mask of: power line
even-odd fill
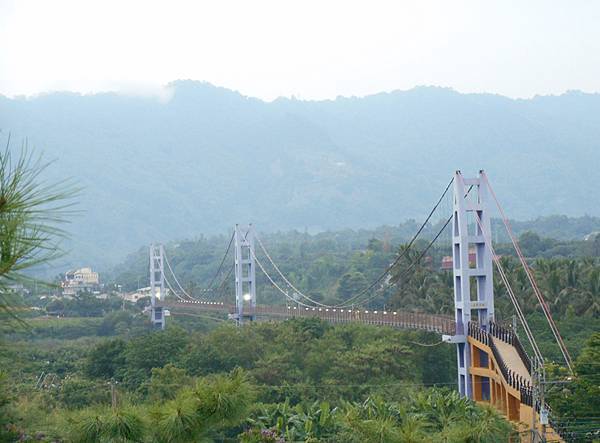
[[[189,316],[194,317],[203,318],[220,322],[226,322],[228,321],[220,318],[214,317],[213,317],[206,315],[189,313],[179,312],[170,311],[171,315],[178,316]]]
[[[334,387],[343,388],[374,388],[395,386],[422,387],[453,386],[457,385],[457,381],[445,382],[431,382],[427,383],[421,382],[398,382],[376,383],[310,383],[306,384],[301,382],[295,382],[287,383],[284,381],[279,384],[268,384],[248,383],[249,386],[257,388],[289,388],[293,387],[302,388],[330,388]],[[170,387],[182,387],[181,383],[161,383],[161,386]],[[92,385],[97,388],[108,386],[110,382],[97,382]],[[90,386],[69,387],[69,389],[74,391],[79,390],[88,390]],[[483,384],[488,382],[480,381],[473,381],[477,384]],[[189,387],[193,387],[192,383]],[[60,385],[55,386],[59,387]]]
[[[429,344],[425,343],[422,343],[411,341],[408,342],[416,345],[424,347],[432,347],[437,346],[445,342],[443,340],[438,342]]]
[[[416,387],[434,387],[453,386],[457,385],[457,381],[421,382],[395,382],[373,383],[312,383],[292,382],[288,383],[284,381],[277,384],[268,384],[248,383],[249,386],[260,388],[288,388],[292,387],[305,388],[331,388],[335,387],[342,388],[373,388],[397,386]],[[579,419],[585,420],[586,416],[582,416],[574,419],[563,418],[554,421],[557,423],[569,423]],[[161,383],[161,386],[171,387],[182,387],[181,383]],[[98,387],[106,387],[110,382],[93,382],[92,386]],[[79,389],[84,390],[90,386],[68,387],[74,391]],[[488,384],[487,381],[479,380],[481,381],[474,380],[473,384]],[[210,317],[217,321],[218,319]],[[64,379],[58,381],[61,383]],[[194,386],[191,383],[190,387]],[[182,315],[182,313],[177,314]]]

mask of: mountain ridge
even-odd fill
[[[80,205],[86,214],[74,220],[71,263],[86,259],[103,266],[116,262],[143,244],[222,232],[235,223],[253,222],[266,231],[307,228],[312,232],[329,229],[372,227],[424,216],[457,168],[469,176],[485,168],[511,218],[526,219],[558,213],[574,216],[600,215],[600,198],[593,192],[600,184],[597,166],[600,162],[600,95],[576,92],[517,100],[493,94],[462,94],[449,88],[423,87],[359,97],[339,97],[334,100],[304,100],[281,98],[268,102],[204,82],[174,81],[170,100],[113,93],[86,94],[56,93],[30,98],[0,98],[0,129],[15,140],[29,139],[30,144],[43,151],[46,159],[58,159],[49,173],[54,180],[72,175],[84,188]]]

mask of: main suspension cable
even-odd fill
[[[297,300],[292,297],[277,284],[271,277],[267,272],[260,261],[256,256],[253,250],[251,248],[250,251],[255,261],[264,274],[272,285],[278,290],[287,298],[296,303],[305,307],[312,307]]]
[[[193,297],[187,293],[179,282],[169,262],[166,252],[164,254],[165,261],[167,265],[167,266],[171,273],[177,285],[180,289],[182,293],[190,299],[192,300],[196,300],[197,299]]]
[[[422,259],[429,250],[437,240],[451,221],[453,216],[450,216],[435,236],[429,243],[427,246],[411,264],[408,268],[403,271],[401,275],[398,279],[398,281],[405,282],[406,278]],[[379,295],[377,291],[376,292],[364,300],[359,303],[351,303],[356,304],[363,305],[369,302],[375,298]],[[346,307],[349,305],[345,305],[340,307]]]
[[[226,286],[227,282],[233,271],[235,267],[235,263],[233,263],[226,274],[217,288],[213,290],[217,297],[223,296]],[[235,230],[231,238],[225,254],[222,260],[220,267],[222,266],[233,241],[235,237]],[[246,240],[248,235],[250,231],[248,230],[244,236],[244,240]],[[216,276],[218,274],[218,273],[214,275]],[[211,281],[211,286],[213,283]]]
[[[310,302],[319,306],[326,307],[326,308],[333,307],[319,302],[315,300],[304,294],[291,283],[280,270],[271,257],[267,251],[259,237],[255,233],[255,237],[261,249],[265,255],[276,271],[290,288],[296,292],[297,294],[306,299]]]
[[[214,283],[216,280],[221,271],[223,265],[228,254],[234,239],[235,233],[234,231],[230,239],[224,255],[223,256],[219,266],[215,274],[209,284],[207,288],[212,288]]]
[[[218,268],[210,283],[205,292],[214,290],[212,287],[216,279],[220,273],[225,260],[229,251],[231,247],[232,242],[234,238],[234,234],[232,234],[228,244],[227,248]],[[171,273],[174,279],[176,284],[179,288],[183,294],[191,300],[199,300],[187,293],[180,283],[170,264],[167,254],[165,252],[164,256],[167,267]],[[220,291],[223,286],[223,281],[220,287],[215,291]],[[231,273],[231,269],[225,278],[227,279]]]
[[[226,288],[226,284],[235,266],[233,263],[230,267],[229,271],[227,273],[224,277],[219,286],[214,291],[217,295],[218,296],[222,296],[223,294],[224,289]]]
[[[428,224],[431,218],[443,200],[451,186],[455,177],[453,177],[446,187],[444,191],[427,217],[418,230],[413,236],[406,247],[384,271],[367,287],[354,296],[344,302],[338,306],[334,307],[345,307],[353,304],[357,304],[356,300],[368,292],[374,287],[380,283],[400,261],[405,256],[406,256],[417,238]],[[441,233],[441,230],[436,237],[437,239]]]
[[[166,276],[165,276],[164,280],[168,287],[171,291],[175,297],[184,302],[189,303],[189,300],[185,299],[178,294],[177,292],[170,283]]]

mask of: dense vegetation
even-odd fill
[[[3,324],[4,343],[0,356],[4,373],[3,402],[6,436],[23,436],[81,441],[196,441],[201,438],[216,441],[272,442],[287,441],[363,441],[392,442],[415,441],[497,441],[505,439],[512,429],[497,414],[457,398],[455,393],[455,351],[434,335],[351,324],[334,326],[315,320],[252,324],[239,329],[217,317],[171,317],[166,332],[151,332],[141,309],[147,302],[142,299],[137,305],[125,304],[114,294],[102,300],[87,292],[72,300],[41,300],[30,294],[21,301],[66,317],[36,317],[38,311],[28,312],[28,329]],[[497,247],[505,254],[503,260],[548,363],[548,397],[557,416],[582,436],[596,426],[594,416],[599,407],[596,368],[600,356],[599,315],[600,264],[593,251],[596,242],[554,241],[526,232],[520,238],[576,363],[577,378],[567,383],[556,346],[519,267],[506,246]],[[283,270],[306,293],[327,302],[344,301],[371,280],[394,258],[396,248],[389,239],[367,241],[363,247],[344,243],[349,237],[321,238],[290,233],[288,241],[277,243],[268,235],[264,240]],[[438,266],[446,250],[435,248],[408,275],[406,271],[426,244],[420,242],[399,264],[389,283],[378,288],[371,303],[439,313],[452,312],[451,277]],[[183,283],[192,293],[211,280],[220,260],[216,247],[227,243],[226,237],[171,244],[167,252]],[[127,266],[131,273],[113,275],[115,280],[134,288],[146,269],[135,265],[144,260],[134,254]],[[497,306],[501,318],[510,322],[512,309],[497,278],[496,284]],[[260,300],[281,302],[261,281]],[[539,258],[558,246],[572,258]],[[111,408],[111,385],[115,387],[116,404]]]
[[[95,441],[84,436],[90,426],[96,426],[97,438],[104,432],[110,433],[117,420],[129,421],[148,439],[159,441],[191,441],[205,435],[218,441],[224,437],[232,438],[243,433],[242,441],[272,441],[260,436],[264,429],[287,442],[316,438],[320,441],[348,441],[339,436],[354,434],[358,441],[398,441],[398,435],[412,435],[410,441],[425,441],[427,435],[458,435],[486,435],[491,427],[494,431],[481,441],[494,441],[492,435],[507,435],[511,428],[497,415],[459,399],[447,389],[452,388],[454,351],[448,345],[424,346],[414,345],[439,343],[439,338],[424,333],[406,332],[357,325],[333,326],[314,320],[292,321],[280,324],[258,323],[241,329],[229,324],[220,325],[209,332],[190,332],[173,324],[164,332],[150,333],[142,319],[130,316],[130,328],[114,338],[85,337],[57,340],[32,335],[23,341],[14,339],[3,348],[1,359],[11,381],[20,380],[10,391],[17,398],[4,410],[15,426],[8,429],[17,433],[24,429],[41,432],[48,438],[68,438]],[[110,403],[110,382],[117,383],[118,407],[112,410],[103,406]],[[445,389],[428,391],[423,388],[434,384]]]
[[[434,441],[505,441],[511,427],[494,413],[457,398],[453,391],[455,351],[434,335],[358,325],[333,326],[316,320],[295,320],[282,323],[257,323],[241,329],[227,323],[200,321],[206,332],[198,332],[198,320],[175,321],[165,332],[151,332],[142,316],[122,311],[113,313],[126,326],[106,338],[88,335],[94,329],[84,323],[78,335],[71,329],[68,338],[47,338],[38,330],[7,337],[0,355],[1,364],[7,371],[2,382],[4,429],[6,439],[24,435],[45,440],[104,441],[102,436],[114,436],[113,441],[197,441],[201,436],[218,442],[229,439],[249,442],[290,441],[371,441],[375,442]],[[556,412],[589,430],[593,424],[588,417],[593,417],[598,407],[596,364],[600,355],[600,337],[598,333],[579,351],[576,381],[548,391]],[[58,331],[88,320],[59,319]],[[116,387],[116,405],[111,409],[111,383]],[[559,369],[549,375],[555,380],[565,379]],[[115,438],[122,432],[129,433],[126,439]]]

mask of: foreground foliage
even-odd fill
[[[512,432],[512,426],[491,408],[477,406],[468,400],[461,399],[455,391],[431,389],[404,396],[398,401],[387,402],[378,397],[368,398],[362,402],[343,402],[339,407],[331,407],[329,403],[298,404],[292,407],[287,403],[261,406],[248,421],[253,427],[241,436],[243,442],[290,441],[310,441],[362,443],[429,442],[450,442],[467,441],[488,442],[507,441]]]
[[[57,243],[66,235],[60,227],[71,213],[72,197],[76,194],[76,190],[70,186],[65,186],[66,182],[50,183],[44,182],[43,175],[48,165],[24,145],[17,154],[10,148],[10,136],[5,149],[0,154],[0,312],[7,312],[17,319],[14,309],[18,303],[12,295],[15,286],[33,279],[25,272],[33,267],[47,262],[57,257],[60,253]]]
[[[198,378],[195,383],[173,384],[174,398],[165,402],[152,400],[132,402],[130,397],[111,407],[105,403],[81,409],[53,409],[50,417],[52,425],[32,435],[3,422],[2,441],[26,440],[35,436],[37,440],[50,441],[63,440],[78,443],[124,442],[158,442],[163,443],[234,440],[245,442],[378,442],[418,442],[435,441],[444,442],[465,441],[482,442],[505,441],[512,432],[512,426],[492,409],[478,406],[449,389],[408,389],[387,401],[382,396],[368,397],[362,402],[349,402],[341,399],[335,402],[302,402],[292,405],[288,399],[284,403],[254,404],[260,395],[248,373],[240,369],[235,369],[229,373]],[[21,414],[30,414],[34,410],[12,411],[2,417],[18,419]],[[3,395],[2,412],[10,412],[6,407],[10,399]]]
[[[280,323],[256,323],[240,328],[225,323],[207,332],[190,332],[173,324],[162,332],[141,331],[128,338],[84,337],[69,340],[43,339],[37,336],[26,341],[5,342],[0,349],[0,363],[6,370],[0,404],[2,430],[10,441],[23,435],[83,441],[95,432],[99,437],[121,432],[125,442],[142,432],[144,441],[193,441],[227,438],[249,441],[292,441],[343,437],[348,441],[357,436],[368,442],[367,435],[376,435],[383,441],[410,441],[434,435],[441,441],[482,441],[487,433],[504,432],[490,412],[445,393],[427,389],[432,385],[455,389],[455,352],[453,347],[440,343],[435,335],[355,324],[333,326],[315,319],[299,319]],[[596,372],[600,342],[597,334],[578,350],[576,378],[570,383],[549,385],[548,397],[557,415],[574,422],[582,432],[593,427],[598,398]],[[548,380],[567,380],[558,366],[549,366]],[[110,384],[115,384],[118,397],[117,409],[111,408]],[[581,331],[594,325],[577,323]]]

